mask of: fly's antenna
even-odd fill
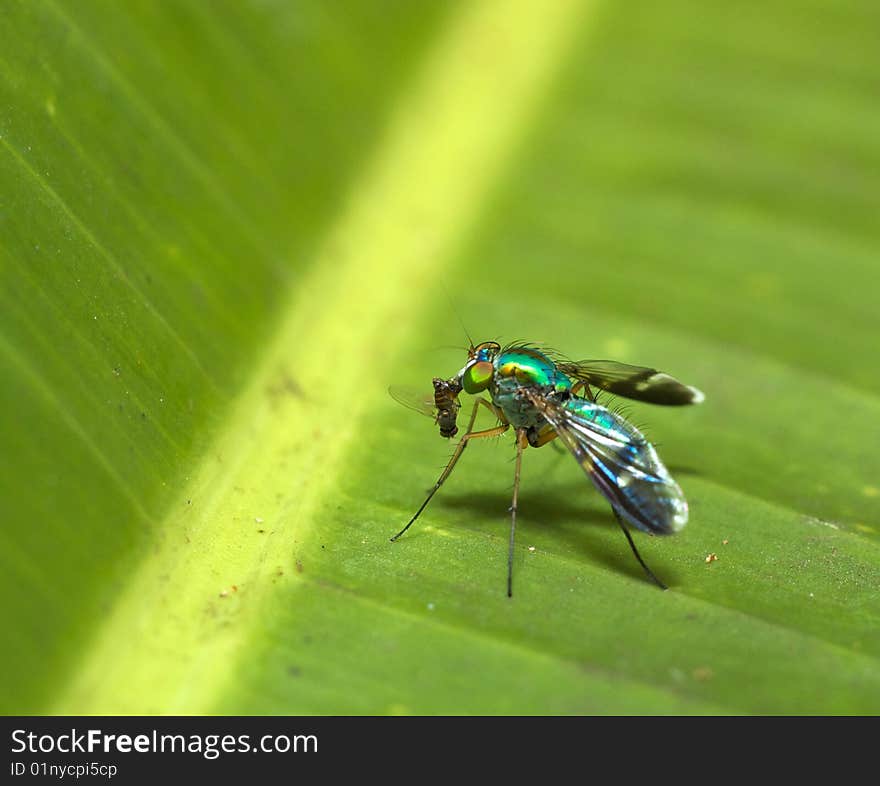
[[[469,352],[473,353],[475,349],[475,345],[473,340],[468,331],[460,315],[456,308],[456,314],[458,318],[460,324],[468,340],[469,348]]]
[[[449,289],[446,284],[442,274],[440,276],[440,282],[449,303],[451,309],[455,315],[468,341],[469,347],[469,352],[473,352],[475,345],[453,300]]]

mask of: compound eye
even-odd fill
[[[470,394],[474,394],[486,390],[492,378],[494,369],[491,361],[478,361],[469,365],[463,373],[461,383],[464,390]]]

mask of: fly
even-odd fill
[[[488,393],[489,398],[476,398],[466,429],[444,470],[406,526],[390,540],[394,542],[408,530],[452,472],[470,440],[501,435],[513,426],[516,434],[516,455],[508,555],[507,594],[512,597],[512,572],[522,453],[527,446],[540,447],[558,438],[609,503],[635,557],[649,578],[662,589],[667,589],[642,559],[629,532],[628,525],[652,534],[671,534],[683,529],[688,519],[688,505],[680,488],[661,461],[654,448],[635,426],[597,401],[598,390],[659,405],[689,405],[704,401],[702,392],[656,369],[605,360],[573,362],[556,358],[529,345],[516,344],[503,347],[493,340],[469,348],[466,365],[450,380],[434,379],[435,398],[414,409],[433,415],[444,437],[457,433],[458,394],[463,390],[470,394]],[[480,406],[490,411],[500,423],[496,427],[473,431]],[[413,404],[392,389],[392,395],[409,406]]]
[[[445,438],[450,438],[458,434],[457,417],[461,406],[458,397],[461,392],[461,387],[458,378],[454,377],[448,380],[433,378],[434,396],[422,396],[413,392],[407,388],[396,385],[390,387],[389,392],[398,402],[419,413],[433,418],[439,429],[440,435]]]
[[[441,437],[450,438],[458,434],[457,417],[461,406],[458,400],[462,388],[457,378],[452,378],[448,380],[443,380],[439,378],[433,378],[434,402],[437,412],[435,419],[440,431]]]

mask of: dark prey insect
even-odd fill
[[[457,399],[462,389],[458,379],[454,378],[445,381],[439,378],[433,378],[434,394],[434,403],[437,410],[437,414],[435,419],[440,431],[441,437],[450,438],[458,434],[457,418],[461,405]]]
[[[704,394],[655,369],[629,365],[609,360],[574,362],[564,361],[528,345],[503,346],[491,340],[469,348],[467,364],[450,380],[434,379],[434,401],[424,400],[417,404],[393,388],[391,392],[399,401],[435,418],[443,437],[457,434],[458,394],[463,390],[471,395],[487,391],[491,399],[476,398],[467,427],[447,465],[415,514],[401,531],[390,539],[395,542],[415,522],[439,488],[447,480],[470,440],[499,435],[513,427],[516,433],[516,455],[508,559],[507,595],[512,596],[512,570],[522,453],[527,446],[540,447],[558,438],[607,500],[643,570],[660,588],[667,589],[642,559],[628,530],[628,524],[651,534],[669,534],[679,531],[688,521],[688,506],[683,494],[643,434],[622,416],[597,402],[598,390],[663,406],[701,403]],[[500,422],[495,428],[473,431],[479,407],[487,408]]]
[[[389,392],[398,402],[411,409],[427,416],[432,417],[439,428],[440,435],[445,438],[450,438],[458,434],[457,421],[458,413],[461,407],[458,397],[461,392],[461,387],[458,378],[454,377],[448,380],[433,378],[434,396],[422,396],[405,387],[394,385],[389,388]]]

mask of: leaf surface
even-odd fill
[[[873,713],[880,704],[880,482],[880,377],[875,356],[880,116],[874,94],[880,59],[868,33],[878,16],[870,3],[807,4],[793,22],[786,4],[673,3],[639,10],[587,2],[434,4],[406,6],[242,3],[111,6],[95,2],[10,2],[0,22],[0,375],[0,538],[4,605],[3,710],[20,713]],[[670,539],[635,536],[645,560],[672,588],[664,594],[645,580],[606,506],[569,458],[546,447],[524,455],[513,599],[504,594],[513,446],[509,437],[475,443],[417,524],[394,545],[388,542],[419,504],[451,452],[434,425],[398,406],[385,392],[392,382],[423,389],[462,367],[463,323],[474,339],[541,341],[572,357],[604,357],[662,369],[706,392],[705,404],[681,410],[627,404],[627,413],[650,437],[691,503],[689,526]]]

